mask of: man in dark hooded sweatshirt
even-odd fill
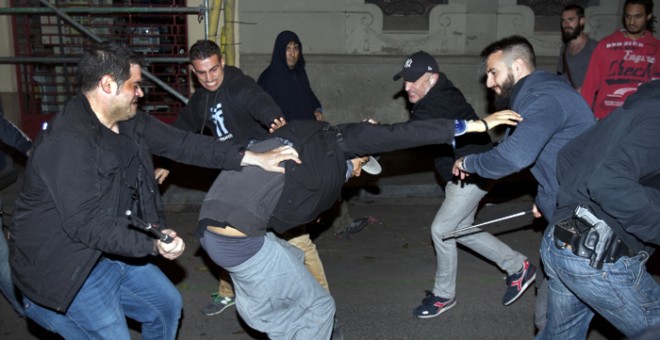
[[[321,104],[311,88],[305,68],[305,60],[303,54],[303,46],[297,34],[287,30],[278,34],[275,41],[270,65],[261,74],[257,82],[274,100],[281,109],[287,121],[302,120],[323,120],[323,110]],[[366,226],[369,220],[365,217],[354,219],[349,215],[346,200],[342,200],[339,210],[339,214],[333,222],[333,228],[338,235],[358,232]]]
[[[276,39],[270,64],[261,74],[257,82],[264,90],[268,92],[283,112],[286,121],[301,120],[323,120],[321,104],[311,88],[305,69],[305,62],[302,44],[298,36],[293,31],[282,31]]]

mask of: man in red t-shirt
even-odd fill
[[[597,119],[602,119],[615,109],[621,106],[627,97],[636,91],[639,85],[652,80],[660,78],[660,66],[656,61],[660,54],[660,41],[653,36],[655,19],[653,15],[653,2],[649,0],[626,0],[624,7],[623,23],[625,28],[615,32],[601,40],[592,54],[581,92],[583,96],[594,112]]]

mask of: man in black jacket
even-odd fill
[[[22,305],[16,295],[11,276],[11,272],[8,259],[9,253],[8,245],[5,237],[4,230],[2,230],[3,234],[0,238],[0,291],[8,301],[13,308],[20,316],[24,315]],[[12,147],[27,156],[32,146],[32,140],[26,135],[11,122],[5,118],[2,107],[2,103],[0,100],[0,140],[5,144]],[[16,171],[13,167],[14,164],[5,160],[10,160],[4,153],[0,152],[0,174],[7,175],[9,172],[13,172],[12,178],[9,184],[16,180]],[[3,223],[3,214],[4,214],[2,201],[0,199],[0,229],[2,229]],[[8,185],[7,183],[2,185]]]
[[[302,163],[285,162],[285,175],[267,173],[255,168],[246,168],[241,171],[222,171],[209,191],[201,208],[197,235],[201,238],[200,242],[214,262],[230,272],[236,295],[236,306],[244,321],[253,328],[266,333],[271,338],[302,339],[329,339],[332,329],[335,309],[333,300],[328,291],[324,290],[304,266],[301,252],[270,232],[283,233],[292,228],[309,222],[333,205],[339,196],[344,182],[353,176],[359,176],[362,165],[368,161],[366,155],[431,144],[450,143],[455,136],[466,132],[485,131],[485,125],[478,121],[436,119],[387,125],[378,125],[367,123],[342,124],[334,127],[320,121],[291,121],[273,133],[274,137],[250,146],[252,150],[263,151],[288,144],[298,151]],[[502,123],[513,124],[512,120],[518,120],[515,113],[505,112],[500,115],[492,115],[487,125],[494,126]]]
[[[25,314],[43,327],[66,338],[94,338],[121,339],[130,338],[125,316],[143,323],[143,339],[175,339],[182,304],[181,296],[169,280],[148,258],[159,254],[171,261],[181,255],[186,245],[172,229],[161,230],[173,240],[167,243],[133,227],[125,212],[130,209],[134,215],[156,226],[164,224],[163,207],[153,173],[152,154],[195,165],[218,168],[237,169],[242,165],[257,164],[271,170],[283,172],[277,165],[282,160],[295,158],[295,151],[291,148],[279,150],[270,155],[253,153],[236,144],[228,143],[173,128],[142,112],[137,111],[138,99],[144,95],[140,87],[142,62],[135,52],[120,44],[110,42],[98,44],[86,51],[77,68],[81,93],[72,98],[38,138],[26,168],[23,188],[16,203],[10,242],[10,261],[15,284],[24,295]]]
[[[173,124],[174,126],[187,131],[203,133],[206,128],[216,137],[222,141],[235,140],[244,145],[251,140],[267,138],[269,128],[277,129],[284,121],[282,111],[269,95],[250,77],[245,75],[239,68],[227,65],[221,55],[219,46],[210,40],[198,40],[190,49],[191,69],[202,87],[196,90]]]
[[[488,232],[483,231],[456,238],[443,239],[443,234],[472,225],[479,203],[491,187],[493,182],[477,176],[471,176],[465,179],[453,178],[452,167],[455,159],[467,154],[488,151],[492,146],[490,138],[485,132],[458,137],[453,145],[434,145],[430,149],[434,158],[435,167],[440,177],[445,183],[445,198],[432,223],[431,230],[437,262],[433,289],[428,291],[421,304],[413,310],[413,314],[419,318],[429,318],[437,316],[455,306],[456,302],[457,250],[457,242],[490,260],[512,277],[528,270],[533,273],[534,268],[521,253],[517,252]],[[394,80],[403,79],[405,89],[408,94],[408,100],[414,105],[411,115],[412,121],[433,119],[437,118],[478,120],[479,118],[458,88],[440,71],[434,58],[424,51],[420,51],[408,57],[404,63],[402,70],[394,76]],[[508,292],[517,286],[507,286],[503,304],[508,305],[517,299],[531,282],[527,282],[526,286],[512,295]]]
[[[250,77],[246,75],[237,67],[225,65],[220,48],[215,42],[208,40],[199,40],[191,46],[189,58],[191,65],[190,69],[201,87],[196,89],[186,105],[172,125],[180,129],[201,134],[210,134],[222,141],[231,141],[245,146],[252,140],[260,140],[268,137],[268,129],[274,130],[286,123],[281,110],[269,95]],[[165,162],[161,168],[157,168],[155,173],[158,181],[162,184],[169,174],[169,163]]]
[[[550,225],[546,230],[541,247],[541,255],[549,281],[547,325],[537,337],[541,339],[573,339],[586,338],[590,322],[595,313],[600,314],[627,337],[633,337],[651,327],[660,325],[660,287],[646,270],[645,264],[660,242],[660,144],[658,138],[660,131],[660,80],[656,80],[639,87],[638,91],[627,99],[622,108],[618,109],[566,145],[559,153],[557,163],[557,176],[560,184],[556,208]]]

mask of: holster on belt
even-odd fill
[[[592,241],[594,230],[577,219],[572,218],[555,224],[554,229],[554,237],[557,248],[568,248],[577,256],[589,259],[593,259],[596,246]],[[609,242],[608,246],[604,251],[603,263],[615,263],[621,256],[632,256],[633,254],[627,245],[614,232],[610,240],[598,240],[598,242]],[[595,268],[599,268],[590,263]]]

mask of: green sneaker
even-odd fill
[[[349,235],[357,233],[365,228],[369,223],[369,219],[366,217],[360,218],[354,220],[350,223],[336,230],[335,231],[335,236],[340,237],[345,237]]]
[[[202,309],[202,313],[207,316],[211,316],[219,314],[229,307],[235,305],[235,300],[233,297],[229,297],[223,296],[216,292],[211,295],[213,299],[212,302]]]

